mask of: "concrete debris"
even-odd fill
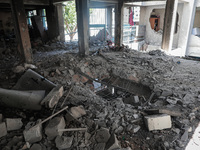
[[[20,128],[23,126],[22,119],[20,118],[10,119],[12,118],[7,118],[6,121],[7,131],[10,131],[22,129]]]
[[[63,86],[59,85],[57,86],[51,90],[51,92],[42,100],[41,105],[44,105],[45,104],[47,108],[52,108],[58,103],[59,99],[63,96],[64,92]]]
[[[29,149],[32,150],[43,150],[41,145],[39,144],[33,144],[31,148]]]
[[[58,136],[62,136],[63,132],[61,130],[60,132],[57,130],[61,129],[64,129],[66,125],[65,122],[64,118],[62,117],[56,117],[51,120],[49,122],[45,129],[45,133],[47,136],[49,140],[53,140],[56,136],[60,135]]]
[[[97,150],[104,150],[106,145],[106,143],[97,143],[99,144],[95,145],[94,149]]]
[[[1,122],[3,123],[0,123],[0,132],[1,130],[0,134],[0,138],[7,135],[7,130],[5,122]]]
[[[172,127],[171,116],[170,116],[166,114],[161,114],[163,115],[154,115],[146,116],[144,117],[145,123],[149,131],[157,130],[161,130],[170,128]]]
[[[27,127],[22,126],[21,129],[7,132],[6,119],[0,119],[0,140],[0,149],[38,149],[93,149],[97,150],[112,149],[124,150],[135,149],[176,149],[178,150],[185,149],[189,141],[193,142],[193,145],[200,145],[198,136],[193,136],[200,118],[199,111],[200,86],[198,80],[200,74],[198,70],[198,61],[194,61],[165,55],[162,51],[157,50],[149,53],[141,53],[136,51],[130,50],[124,46],[118,47],[111,45],[104,45],[102,49],[98,50],[98,45],[104,42],[96,41],[91,41],[92,46],[96,45],[94,52],[91,52],[91,56],[80,58],[71,53],[77,50],[78,43],[71,44],[52,41],[41,47],[41,52],[35,53],[34,60],[36,68],[26,71],[19,81],[18,78],[20,74],[6,69],[1,69],[3,65],[8,66],[7,63],[13,59],[15,65],[21,63],[12,56],[5,61],[0,60],[0,87],[3,89],[10,89],[14,86],[13,90],[23,93],[29,93],[33,91],[42,91],[46,99],[44,104],[47,108],[42,107],[40,103],[37,111],[29,111],[38,108],[28,101],[27,109],[12,109],[0,103],[0,113],[6,118],[23,118],[23,122],[31,125]],[[18,139],[19,143],[12,146],[6,145],[11,141],[15,141]],[[22,129],[25,138],[14,138],[15,136],[20,137]],[[38,118],[44,120],[38,124],[34,124]],[[55,48],[60,49],[60,51],[50,51]],[[64,46],[68,46],[65,50],[61,50]],[[63,90],[67,91],[63,97]],[[66,49],[74,49],[68,52]],[[47,54],[42,51],[48,50]],[[189,140],[192,138],[196,138],[195,140]],[[147,128],[144,127],[146,122]],[[69,106],[68,110],[65,106]],[[43,124],[48,121],[50,123]],[[26,68],[24,64],[22,67]]]
[[[70,110],[71,115],[76,119],[77,119],[87,114],[86,113],[86,112],[84,108],[82,107],[84,106],[80,106],[76,107],[71,107]]]
[[[157,114],[167,114],[171,116],[177,117],[181,117],[182,115],[183,114],[177,111],[166,109],[149,109],[144,111],[146,112],[146,113],[150,115]]]
[[[109,140],[106,145],[106,149],[108,150],[112,150],[119,149],[122,147],[119,145],[119,142],[115,134],[112,134]]]
[[[39,126],[29,127],[29,129],[24,130],[23,134],[24,136],[25,141],[31,143],[33,143],[38,142],[42,140],[42,134],[43,136],[42,131],[42,126],[41,125],[37,125]]]
[[[23,73],[25,70],[26,69],[22,66],[16,66],[13,70],[14,73]]]
[[[58,136],[57,136],[55,140],[56,146],[59,150],[67,149],[71,147],[72,146],[73,138],[75,137],[71,136],[73,137]]]
[[[97,131],[95,138],[98,143],[107,143],[108,139],[109,141],[110,135],[109,130],[110,129],[102,128],[98,130]]]

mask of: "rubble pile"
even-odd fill
[[[133,50],[129,51],[124,50],[117,52],[103,52],[84,58],[80,58],[75,54],[68,53],[45,56],[35,57],[35,66],[34,71],[40,74],[43,80],[48,79],[57,85],[48,91],[41,103],[41,110],[20,109],[5,107],[1,107],[0,112],[0,147],[2,149],[77,149],[112,150],[117,149],[121,150],[138,149],[161,149],[182,150],[192,141],[193,149],[199,148],[199,136],[193,136],[194,132],[199,126],[199,97],[200,92],[198,78],[199,74],[199,70],[197,66],[198,62],[169,56],[158,50],[147,53],[141,53]],[[17,82],[29,71],[30,65],[15,76]],[[11,83],[9,91],[14,87],[19,90],[23,90]],[[7,80],[11,79],[8,75]],[[24,81],[30,81],[25,78]]]

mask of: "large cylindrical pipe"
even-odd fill
[[[40,102],[41,102],[45,95],[45,91],[25,91],[9,90],[0,88],[0,104],[1,106],[12,107],[24,109],[36,110],[40,110],[41,108]]]

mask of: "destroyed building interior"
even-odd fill
[[[122,150],[200,150],[200,69],[199,65],[200,59],[200,0],[0,0],[0,150]]]

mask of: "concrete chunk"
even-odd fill
[[[1,123],[0,124],[0,138],[7,135],[7,131],[5,122]]]
[[[23,132],[24,136],[26,142],[32,143],[39,142],[42,138],[42,126],[41,125],[39,126],[35,126],[27,130],[26,130]]]
[[[21,129],[21,128],[23,125],[22,120],[21,122],[21,118],[17,118],[13,119],[7,118],[6,121],[7,131],[11,131]]]
[[[109,140],[110,136],[109,129],[103,128],[102,128],[98,130],[96,134],[96,137],[95,138],[98,143],[105,143]]]
[[[167,129],[172,127],[171,116],[166,114],[161,114],[163,115],[154,115],[146,116],[144,117],[146,125],[149,131],[156,130],[160,130]]]
[[[57,136],[55,140],[56,146],[59,150],[67,149],[71,147],[73,139],[73,137],[65,137]]]
[[[64,129],[66,125],[65,122],[64,118],[62,117],[55,117],[55,118],[51,120],[45,129],[45,133],[50,141],[51,140],[52,140],[56,137],[60,135],[60,136],[64,133],[62,132],[58,132],[58,129]]]
[[[63,96],[64,92],[63,86],[59,85],[57,86],[51,90],[51,92],[42,100],[41,104],[46,104],[44,105],[48,108],[53,108],[57,103],[62,96]]]
[[[42,150],[42,146],[39,144],[33,144],[33,146],[29,149],[32,150]]]
[[[115,134],[113,134],[110,138],[106,145],[106,149],[108,150],[112,150],[119,149],[122,147],[119,145],[119,142]]]
[[[83,116],[84,115],[86,115],[86,112],[84,108],[82,107],[84,106],[79,106],[77,107],[72,107],[70,110],[72,116],[76,119],[77,119]]]

